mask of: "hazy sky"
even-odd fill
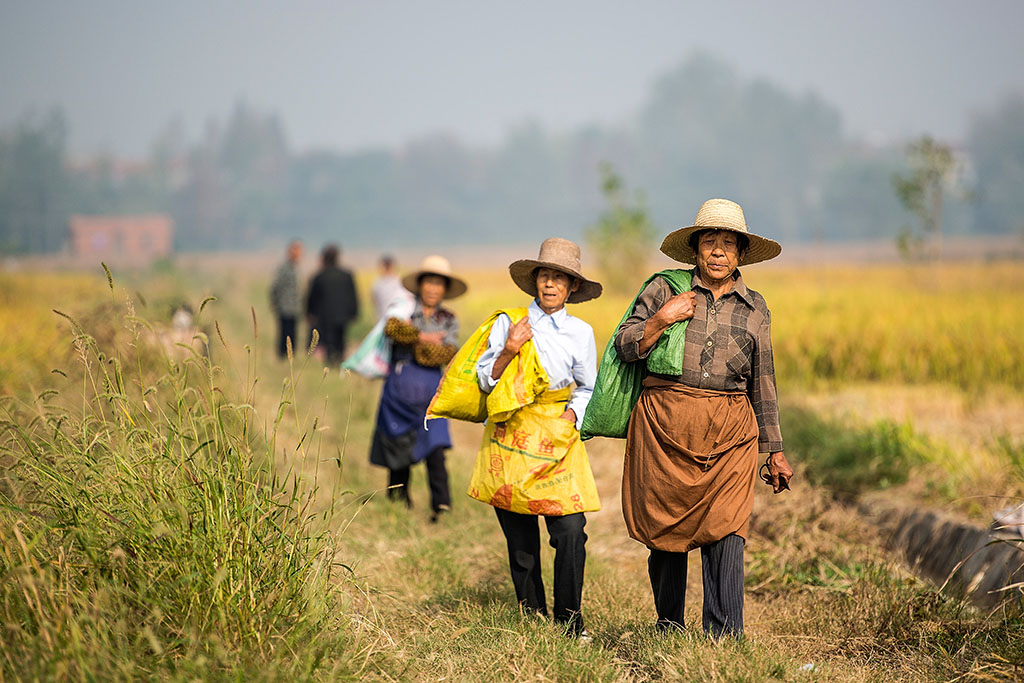
[[[963,136],[973,111],[991,107],[1009,92],[1024,92],[1024,1],[912,0],[698,2],[574,0],[496,2],[451,0],[331,2],[79,0],[0,0],[0,128],[31,112],[61,104],[71,124],[71,148],[77,155],[103,150],[140,157],[171,118],[179,116],[190,136],[198,136],[209,118],[224,120],[239,97],[261,110],[279,113],[293,147],[346,149],[399,144],[431,132],[447,131],[471,143],[495,144],[512,126],[533,120],[556,132],[583,124],[626,122],[641,107],[655,79],[700,49],[731,63],[744,78],[763,77],[795,91],[814,90],[841,110],[848,133],[883,141],[926,132],[955,141]]]

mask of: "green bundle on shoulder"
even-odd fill
[[[585,440],[595,436],[625,438],[630,415],[642,389],[642,381],[647,372],[670,375],[682,374],[682,366],[685,332],[688,321],[672,323],[664,332],[644,362],[626,363],[620,359],[614,346],[615,332],[610,338],[604,351],[593,394],[585,413],[580,436]],[[662,277],[669,285],[674,295],[690,290],[692,274],[690,270],[670,269],[656,273],[646,280],[620,320],[619,327],[632,314],[639,296],[655,277]]]

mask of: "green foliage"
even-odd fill
[[[585,234],[587,243],[595,257],[602,275],[603,285],[612,293],[628,293],[635,289],[638,275],[647,273],[647,263],[654,244],[656,230],[648,215],[643,196],[638,193],[633,205],[629,204],[623,181],[608,162],[600,165],[602,180],[602,192],[609,205],[596,224],[586,229]]]
[[[886,488],[906,481],[913,467],[926,461],[928,453],[940,447],[915,432],[909,424],[897,424],[887,420],[880,420],[870,425],[850,427],[839,420],[824,418],[814,412],[795,406],[787,406],[782,415],[787,452],[793,452],[795,462],[807,463],[807,476],[813,483],[826,486],[841,496],[851,497],[867,490]]]
[[[279,425],[288,403],[285,396],[270,430],[264,432],[250,402],[235,403],[222,371],[200,354],[178,348],[162,357],[147,345],[146,324],[129,313],[123,321],[130,335],[125,340],[118,319],[109,317],[95,336],[71,321],[79,366],[62,383],[34,398],[4,397],[0,407],[0,620],[4,625],[0,676],[102,680],[178,676],[210,678],[233,670],[246,678],[309,675],[351,643],[337,615],[337,595],[333,588],[334,549],[309,508],[314,496],[308,484],[288,483],[272,469]]]
[[[992,451],[1008,463],[1014,475],[1024,482],[1024,440],[1020,439],[1015,439],[1007,434],[1002,434],[994,437],[990,445]]]

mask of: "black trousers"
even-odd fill
[[[292,342],[293,352],[295,352],[297,343],[296,330],[296,317],[278,316],[278,329],[279,333],[278,337],[277,352],[279,358],[287,358],[287,344],[286,340],[290,337]]]
[[[344,358],[347,328],[346,324],[338,323],[333,324],[320,324],[314,325],[319,337],[318,348],[323,348],[327,362],[332,365],[341,362]],[[310,335],[310,345],[312,342],[312,329]]]
[[[567,516],[545,516],[551,547],[555,549],[554,566],[554,619],[576,633],[583,631],[583,620],[580,612],[586,553],[585,544],[587,537],[584,531],[586,521],[583,513],[574,513]],[[540,562],[540,540],[538,516],[516,513],[494,508],[507,542],[510,570],[518,602],[525,608],[546,615],[547,611]]]
[[[426,468],[431,501],[431,508],[434,512],[451,507],[451,500],[448,473],[446,467],[445,449],[437,448],[424,459]],[[411,466],[398,469],[389,469],[388,493],[389,499],[405,501],[411,508],[411,498],[409,492],[409,482]]]
[[[714,637],[726,635],[739,636],[743,634],[743,584],[744,578],[743,555],[745,542],[742,537],[732,534],[701,549],[704,596],[702,625],[705,632]],[[648,562],[650,579],[658,618],[658,626],[663,629],[682,628],[687,574],[687,553],[668,552],[651,548]]]

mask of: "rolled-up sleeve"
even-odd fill
[[[643,339],[645,327],[647,320],[657,313],[671,295],[671,290],[667,282],[662,277],[655,277],[638,296],[632,312],[619,326],[616,331],[614,345],[619,358],[625,362],[634,362],[646,358],[651,349],[641,356],[639,350],[639,342]]]
[[[756,346],[753,350],[752,357],[750,397],[759,428],[758,448],[761,453],[779,452],[784,450],[781,432],[777,396],[777,391],[770,331],[770,313],[768,313],[756,336]]]
[[[494,322],[488,337],[488,348],[481,356],[477,364],[478,383],[483,392],[490,393],[497,384],[497,380],[490,378],[496,360],[504,347],[511,321],[507,315],[501,313]]]
[[[597,375],[596,346],[592,328],[588,324],[586,334],[580,345],[580,355],[574,358],[572,370],[573,378],[576,385],[571,399],[566,407],[573,409],[576,415],[576,426],[577,430],[581,429],[584,415],[593,393]]]

